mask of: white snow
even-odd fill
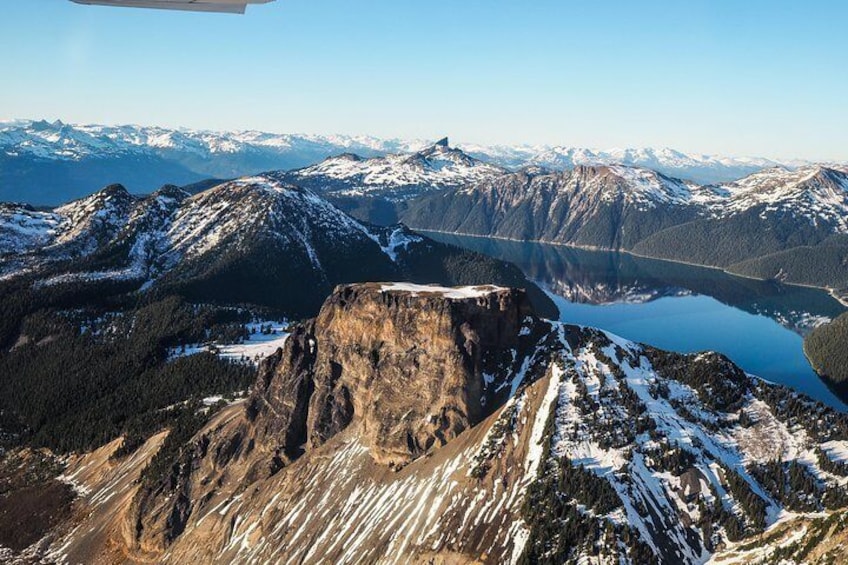
[[[525,463],[525,476],[534,478],[545,452],[545,445],[543,445],[543,436],[548,417],[552,406],[558,394],[563,372],[560,367],[555,364],[551,366],[548,384],[532,425],[531,432]]]
[[[761,216],[768,213],[782,212],[805,218],[810,224],[817,226],[823,222],[839,233],[848,233],[848,174],[840,168],[831,169],[818,165],[813,165],[792,170],[781,167],[765,169],[734,182],[718,187],[727,197],[716,208],[716,213],[721,216],[728,216],[745,211],[755,206],[764,207]]]
[[[406,250],[410,244],[422,242],[423,238],[408,232],[400,227],[391,231],[388,237],[388,243],[384,247],[379,241],[379,239],[375,239],[383,251],[393,262],[397,262],[398,258],[398,250],[402,249]]]
[[[499,291],[508,290],[504,287],[490,285],[451,287],[446,287],[435,285],[424,285],[409,283],[396,282],[394,283],[386,283],[380,285],[380,292],[400,292],[409,294],[416,296],[430,294],[438,294],[446,298],[460,300],[483,297]]]
[[[385,194],[392,199],[404,199],[427,191],[462,186],[505,173],[503,168],[471,158],[459,150],[441,145],[433,145],[413,154],[393,154],[365,159],[348,154],[329,158],[317,164],[292,172],[295,177],[303,179],[321,179],[327,184],[324,189],[336,195],[357,196],[372,194]]]
[[[838,462],[848,463],[848,441],[831,441],[820,444],[822,445],[820,446],[831,460]]]
[[[261,321],[245,324],[249,335],[242,343],[230,344],[189,344],[171,349],[169,358],[174,359],[179,357],[188,356],[204,352],[214,353],[223,358],[238,361],[246,361],[257,363],[283,346],[289,335],[286,331],[288,324],[284,322]]]
[[[716,201],[716,196],[713,192],[690,181],[683,181],[663,176],[655,171],[645,168],[628,166],[614,165],[608,168],[626,182],[625,196],[648,207],[653,207],[658,203],[684,205],[694,204],[700,205]]]

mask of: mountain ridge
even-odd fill
[[[580,166],[570,171],[530,173],[521,171],[461,189],[422,197],[409,203],[400,215],[404,222],[419,229],[630,251],[637,255],[715,267],[762,279],[769,278],[836,289],[848,286],[848,279],[838,265],[840,252],[848,242],[848,230],[844,219],[848,214],[848,175],[843,168],[813,165],[792,171],[782,168],[760,171],[733,183],[702,185],[677,180],[650,170],[617,166]],[[805,259],[817,255],[816,263]]]
[[[120,181],[135,193],[149,192],[165,183],[185,185],[211,178],[234,178],[269,170],[302,168],[342,153],[356,153],[365,158],[400,153],[414,153],[432,144],[422,140],[381,139],[369,136],[278,134],[255,131],[218,132],[201,130],[123,125],[114,126],[69,124],[59,121],[18,120],[0,123],[0,160],[5,188],[0,193],[0,200],[27,200],[37,204],[57,204],[85,195],[90,187]],[[671,177],[690,178],[702,183],[731,181],[764,168],[782,164],[794,168],[810,161],[725,157],[684,153],[670,149],[595,150],[560,146],[487,146],[461,143],[458,147],[470,157],[512,170],[530,166],[541,166],[553,169],[569,169],[579,165],[620,164],[653,168]]]

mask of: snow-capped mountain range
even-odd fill
[[[731,183],[720,185],[716,190],[720,197],[717,201],[719,205],[718,209],[720,213],[726,215],[756,207],[763,207],[764,213],[780,211],[784,213],[804,216],[814,225],[825,223],[833,226],[834,231],[841,233],[848,233],[848,167],[829,167],[814,165],[791,170],[780,167],[766,169]]]
[[[514,203],[531,197],[533,190],[553,190],[558,196],[575,195],[569,202],[570,210],[579,212],[579,207],[593,199],[608,204],[622,202],[642,211],[658,207],[687,208],[703,216],[726,216],[766,204],[784,208],[787,213],[806,216],[812,222],[825,221],[844,231],[846,204],[846,167],[809,164],[793,167],[771,166],[729,183],[704,184],[667,175],[649,167],[624,164],[594,165],[577,164],[560,170],[532,163],[515,173],[471,156],[461,149],[450,147],[446,138],[416,153],[364,158],[349,154],[329,158],[315,165],[290,172],[291,182],[307,186],[333,200],[357,217],[377,223],[394,223],[398,217],[384,212],[388,207],[403,215],[402,204],[430,192],[452,189],[465,194],[500,190],[517,183]],[[521,179],[533,179],[525,190]],[[383,201],[379,207],[374,205],[375,199]]]
[[[172,129],[153,126],[122,125],[116,126],[76,124],[67,124],[59,120],[52,122],[42,121],[27,121],[0,122],[0,148],[8,155],[30,155],[45,159],[76,160],[91,157],[149,151],[174,151],[204,156],[266,150],[283,153],[287,151],[314,152],[332,155],[344,150],[366,155],[392,152],[411,151],[424,144],[419,141],[385,140],[367,136],[280,134],[255,131],[220,132],[185,129]]]
[[[651,169],[616,165],[609,166],[608,170],[622,181],[623,191],[603,194],[608,201],[617,197],[649,207],[666,204],[702,207],[707,215],[728,216],[754,208],[762,208],[764,213],[780,210],[784,213],[807,218],[812,225],[825,224],[831,226],[834,232],[848,233],[848,168],[844,167],[813,164],[791,169],[780,166],[767,168],[732,182],[703,185],[668,177]]]
[[[119,181],[135,193],[148,193],[167,183],[182,185],[210,178],[234,178],[270,170],[291,170],[316,165],[326,158],[349,154],[322,164],[313,172],[322,172],[329,178],[358,174],[371,181],[416,182],[415,174],[399,175],[395,166],[391,171],[351,164],[360,158],[397,154],[396,162],[432,146],[432,142],[419,140],[382,139],[369,136],[281,134],[254,131],[219,132],[130,125],[111,126],[25,120],[0,122],[0,200],[55,205],[89,193],[95,187]],[[620,149],[603,150],[563,146],[491,146],[458,143],[465,159],[478,159],[492,169],[503,168],[515,170],[532,165],[560,171],[582,165],[619,164],[653,169],[673,177],[688,179],[701,184],[732,181],[762,169],[777,166],[792,168],[809,164],[801,160],[779,161],[765,158],[729,157],[684,153],[666,148]],[[465,178],[442,171],[440,184],[480,179],[476,177]]]
[[[670,176],[688,179],[702,183],[713,183],[734,180],[761,169],[777,166],[797,167],[810,162],[802,160],[777,160],[760,157],[726,156],[681,152],[667,147],[655,148],[623,148],[603,149],[566,146],[489,146],[462,144],[462,148],[471,155],[515,169],[530,165],[534,165],[556,170],[566,170],[581,165],[607,165],[620,164],[654,169]]]
[[[780,280],[831,289],[848,287],[844,258],[848,252],[848,170],[841,166],[807,165],[793,170],[782,167],[769,168],[730,183],[703,185],[677,179],[649,169],[615,165],[607,166],[580,166],[568,171],[554,172],[522,170],[458,189],[423,196],[404,205],[399,219],[414,229],[630,251],[638,255],[720,268],[749,277]]]
[[[179,265],[209,257],[213,260],[268,238],[291,250],[301,251],[316,270],[322,270],[321,258],[315,248],[317,240],[333,239],[348,243],[372,241],[378,247],[379,236],[308,190],[286,184],[270,174],[234,180],[193,196],[175,187],[166,187],[147,197],[133,197],[121,185],[112,185],[92,195],[49,211],[37,211],[27,207],[6,206],[0,219],[0,237],[6,277],[20,274],[20,262],[40,266],[72,259],[84,259],[108,247],[126,248],[126,263],[115,270],[66,273],[42,283],[100,279],[137,279],[150,284]],[[386,249],[387,258],[394,251]]]
[[[89,196],[49,211],[37,211],[25,206],[6,205],[0,216],[0,254],[7,260],[3,265],[6,277],[20,274],[21,262],[37,266],[73,259],[84,259],[109,247],[126,249],[127,263],[115,270],[94,272],[85,270],[49,279],[41,284],[98,279],[136,279],[150,284],[179,266],[208,258],[214,260],[250,247],[268,239],[292,252],[303,253],[315,271],[325,271],[318,247],[367,245],[381,251],[387,261],[397,259],[398,249],[423,241],[419,236],[387,229],[366,227],[308,190],[288,184],[272,174],[230,181],[193,196],[176,187],[166,187],[145,198],[132,197],[121,185],[113,185]],[[291,255],[287,258],[294,264],[296,260]]]
[[[368,156],[410,151],[422,147],[424,143],[383,140],[365,136],[324,136],[273,134],[251,131],[221,133],[216,132],[136,126],[71,125],[58,121],[18,121],[0,124],[0,201],[23,201],[38,205],[57,205],[89,194],[98,187],[119,182],[133,193],[150,193],[165,184],[185,185],[209,179],[232,179],[271,170],[292,169],[309,165],[346,151]]]

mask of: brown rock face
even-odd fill
[[[522,325],[532,326],[535,319],[523,290],[492,287],[479,287],[455,290],[370,283],[340,286],[325,303],[316,319],[298,327],[289,338],[278,362],[266,365],[249,404],[248,415],[257,423],[262,440],[279,447],[282,463],[296,458],[303,450],[315,448],[349,426],[360,426],[359,433],[378,463],[401,467],[436,445],[440,447],[487,416],[509,396],[510,388],[505,380],[518,353]]]

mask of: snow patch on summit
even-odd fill
[[[437,294],[449,299],[461,300],[473,298],[478,298],[487,296],[496,292],[508,290],[507,288],[493,285],[470,286],[454,287],[446,287],[435,285],[425,285],[409,283],[394,282],[380,285],[380,292],[401,292],[417,296],[431,294]]]

